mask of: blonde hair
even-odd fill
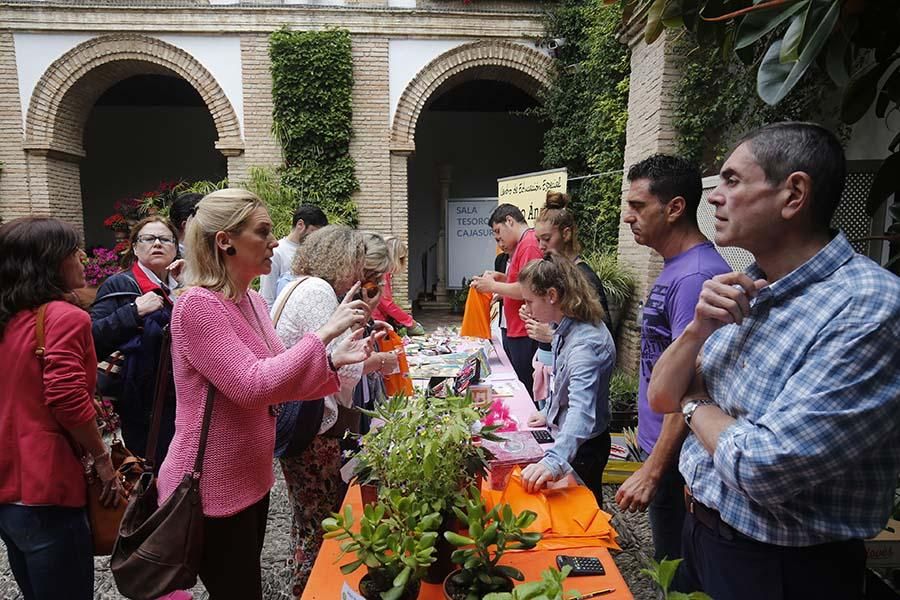
[[[383,275],[391,270],[392,264],[388,245],[385,239],[380,234],[373,232],[366,231],[361,233],[363,234],[365,247],[365,260],[363,278],[365,280],[370,280]]]
[[[216,243],[216,234],[221,231],[232,234],[240,233],[252,212],[259,208],[265,209],[263,202],[254,194],[246,190],[235,188],[216,190],[204,197],[196,206],[196,212],[186,228],[185,239],[185,257],[186,269],[185,276],[186,288],[197,286],[222,293],[227,299],[236,300],[244,290],[237,288],[226,267],[224,254]]]
[[[295,275],[304,275],[316,277],[325,280],[337,292],[345,291],[344,284],[347,289],[356,281],[362,279],[366,260],[366,246],[363,234],[345,225],[328,225],[309,234],[300,245],[295,255],[292,270]]]
[[[543,259],[528,263],[518,275],[518,281],[527,286],[537,295],[545,296],[550,288],[555,288],[559,295],[560,309],[564,315],[573,319],[598,325],[603,322],[604,312],[595,292],[584,275],[574,262],[557,253],[548,252]]]
[[[404,242],[395,236],[391,235],[382,236],[387,246],[390,263],[390,270],[391,274],[403,271],[405,269],[408,256],[408,247]]]
[[[548,222],[562,234],[562,229],[571,228],[571,237],[565,244],[564,254],[568,256],[574,256],[580,253],[580,245],[577,239],[577,226],[574,213],[568,206],[570,199],[568,194],[552,191],[547,191],[545,205],[539,212],[535,222]]]

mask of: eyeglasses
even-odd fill
[[[164,245],[173,245],[176,243],[176,239],[170,236],[148,235],[141,235],[137,236],[136,240],[138,243],[151,244],[155,243],[157,241]]]

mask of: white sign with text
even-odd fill
[[[480,275],[486,270],[493,269],[497,248],[491,228],[488,223],[491,214],[497,206],[497,198],[463,198],[448,200],[447,225],[447,245],[448,267],[447,288],[452,289],[461,289],[463,277],[468,281],[475,275]]]

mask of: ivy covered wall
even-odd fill
[[[349,153],[352,125],[351,93],[353,84],[350,34],[347,30],[293,31],[284,28],[272,34],[270,40],[270,52],[273,86],[273,131],[282,146],[285,165],[280,172],[281,184],[296,191],[303,200],[319,205],[329,216],[331,221],[356,225],[358,218],[357,208],[351,197],[359,187],[354,171],[355,164]]]
[[[579,236],[585,254],[601,251],[615,252],[617,246],[625,140],[630,66],[628,48],[617,40],[616,33],[621,23],[621,11],[618,5],[608,6],[601,0],[565,0],[547,13],[547,38],[565,38],[565,43],[557,52],[557,71],[553,85],[543,97],[543,106],[534,111],[550,122],[544,142],[544,168],[567,167],[570,178],[599,173],[607,175],[570,182],[569,188],[580,231]]]

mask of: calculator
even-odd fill
[[[531,430],[531,432],[536,441],[540,444],[552,443],[554,440],[549,431],[544,429],[538,430]]]
[[[556,559],[557,567],[561,570],[568,564],[572,569],[569,576],[588,576],[605,575],[605,570],[599,558],[586,556],[557,555]]]

